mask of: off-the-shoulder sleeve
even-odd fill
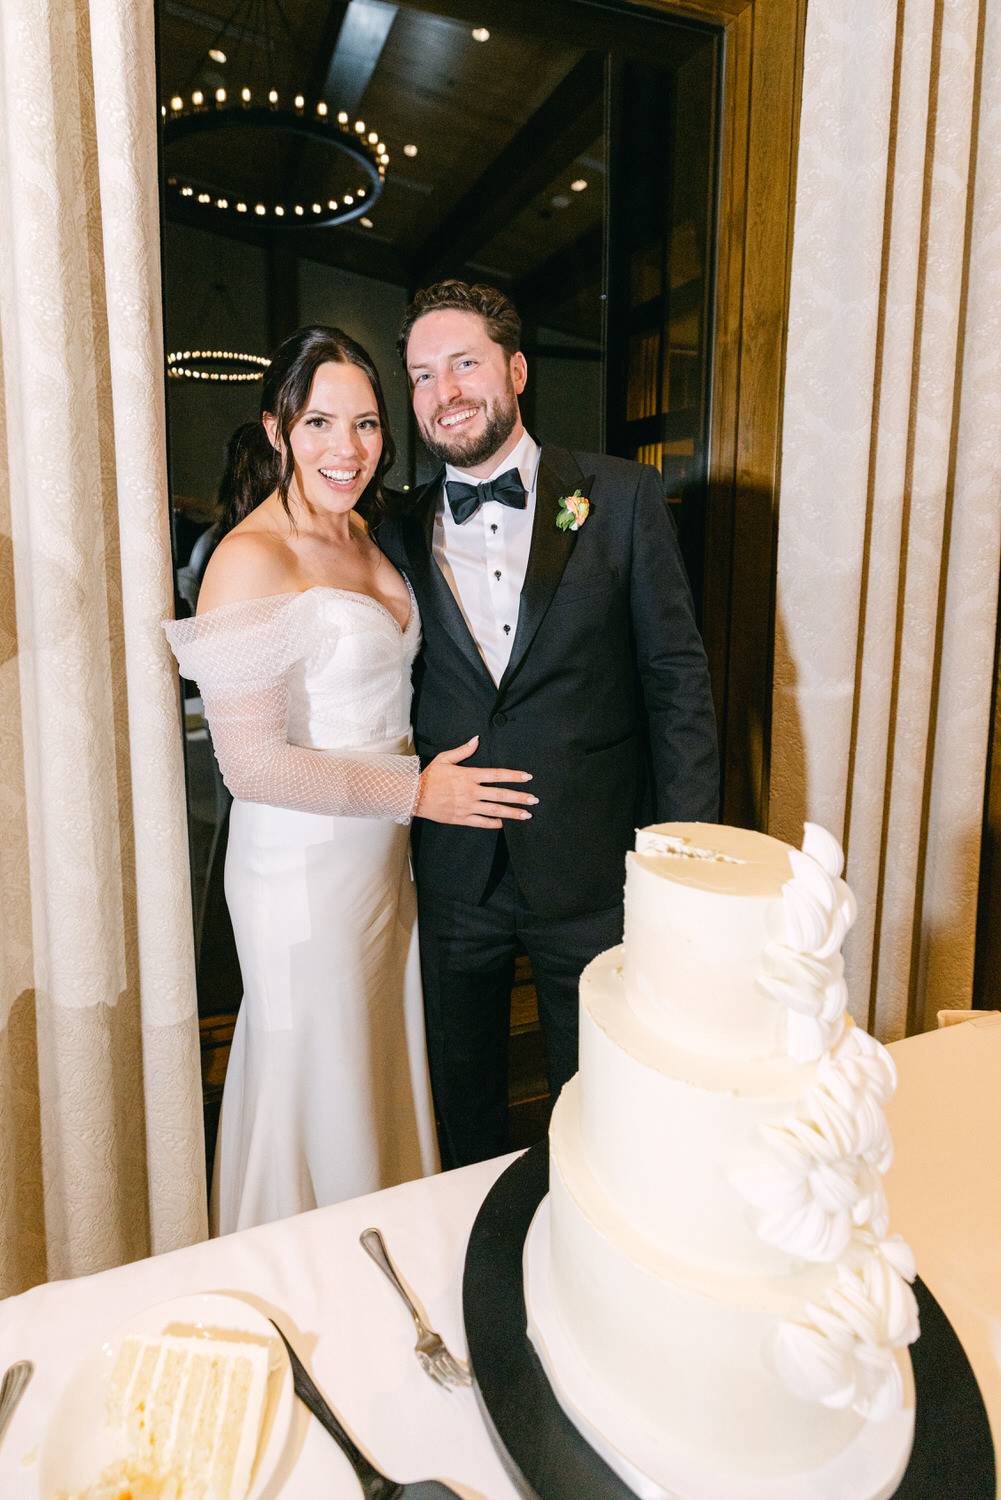
[[[218,690],[229,691],[236,687],[260,688],[281,680],[302,653],[295,625],[301,594],[287,594],[249,600],[219,607],[194,618],[163,622],[163,627],[184,677],[197,682],[202,693],[212,695]]]
[[[357,816],[410,822],[419,789],[420,766],[416,756],[363,752],[326,752],[287,743],[288,671],[302,655],[297,626],[300,595],[282,595],[224,606],[192,619],[164,622],[164,628],[183,675],[198,684],[223,778],[234,798],[331,816]]]

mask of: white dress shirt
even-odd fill
[[[527,496],[525,509],[516,509],[493,500],[486,501],[461,526],[455,522],[443,490],[437,505],[432,544],[433,556],[446,579],[495,684],[499,683],[509,660],[517,624],[520,598],[528,563],[536,502],[536,479],[541,449],[526,432],[514,450],[484,479],[493,479],[513,468],[518,468]],[[446,479],[475,484],[486,482],[447,463]]]

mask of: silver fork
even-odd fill
[[[418,1360],[425,1372],[446,1389],[472,1385],[472,1377],[468,1366],[456,1359],[447,1348],[440,1335],[427,1325],[404,1285],[390,1256],[381,1232],[376,1228],[367,1228],[360,1234],[360,1243],[396,1289],[414,1319],[418,1335],[415,1351]]]

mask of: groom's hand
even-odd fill
[[[453,750],[440,753],[421,773],[420,788],[414,815],[438,822],[484,828],[501,828],[503,818],[527,819],[532,816],[525,806],[537,804],[538,798],[529,793],[510,790],[494,783],[530,781],[530,773],[507,769],[462,767],[459,763],[474,753],[480,737],[476,737]]]

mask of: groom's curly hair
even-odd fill
[[[447,279],[418,291],[404,314],[397,346],[400,357],[405,367],[408,342],[414,324],[428,313],[443,310],[455,310],[477,314],[484,319],[490,339],[501,347],[510,359],[521,347],[521,319],[511,300],[501,290],[486,284],[472,284],[456,279]]]

